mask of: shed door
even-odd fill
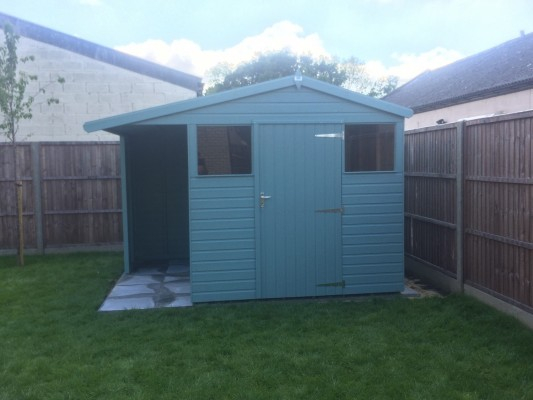
[[[259,161],[259,191],[265,197],[258,200],[260,220],[260,234],[258,246],[260,253],[259,296],[263,298],[296,297],[342,294],[343,285],[341,267],[341,166],[343,124],[282,124],[276,125],[260,125],[258,137]]]

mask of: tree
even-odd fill
[[[233,69],[227,64],[220,64],[216,66],[208,72],[210,79],[216,83],[206,91],[206,94],[214,93],[266,81],[292,75],[300,68],[303,75],[308,76],[337,85],[341,85],[346,80],[346,76],[345,72],[338,68],[337,63],[322,59],[316,60],[309,56],[298,56],[287,51],[273,53],[259,54],[256,58]]]
[[[19,57],[17,53],[17,48],[19,37],[14,31],[12,25],[6,24],[3,29],[5,38],[4,44],[0,48],[0,111],[2,118],[0,125],[0,132],[6,137],[12,148],[14,192],[17,206],[17,222],[18,256],[19,265],[24,265],[24,248],[22,214],[22,182],[19,178],[17,162],[17,150],[19,123],[23,120],[32,118],[32,105],[37,95],[45,93],[45,88],[39,88],[35,95],[27,95],[26,90],[30,82],[38,79],[36,75],[31,75],[19,70],[19,63],[24,63],[35,60],[33,56]],[[46,100],[49,105],[59,101],[54,98],[50,98]],[[63,83],[64,79],[59,77],[58,82]]]
[[[228,63],[220,63],[207,72],[207,80],[212,83],[205,93],[209,94],[291,75],[300,69],[303,75],[314,78],[364,94],[376,97],[381,97],[393,90],[397,86],[398,78],[391,75],[380,79],[373,79],[366,70],[365,64],[356,58],[352,57],[342,62],[324,58],[316,59],[308,55],[298,56],[285,50],[279,52],[259,54],[255,59],[232,68]]]
[[[366,65],[360,60],[354,57],[351,57],[341,63],[340,68],[346,73],[347,78],[342,86],[347,89],[373,97],[380,98],[389,93],[397,87],[398,83],[398,77],[394,76],[385,76],[381,78],[374,78],[368,73]]]

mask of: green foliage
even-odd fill
[[[206,94],[210,94],[231,89],[292,75],[299,69],[303,75],[375,97],[381,97],[395,89],[398,83],[398,78],[393,76],[385,77],[381,79],[374,79],[366,72],[364,63],[354,57],[342,62],[323,58],[318,60],[308,55],[298,56],[287,51],[259,54],[255,59],[232,68],[228,63],[218,64],[207,73],[207,81],[213,84],[206,90]]]
[[[17,54],[17,44],[20,37],[15,34],[11,25],[4,26],[5,44],[0,49],[0,109],[3,119],[0,125],[0,129],[10,142],[15,142],[19,121],[23,119],[32,119],[32,112],[31,108],[34,100],[33,96],[26,97],[26,89],[29,83],[38,79],[35,75],[30,75],[18,70],[19,62],[23,63],[34,60],[33,56],[19,58]]]
[[[324,59],[316,60],[309,56],[298,56],[287,51],[281,51],[281,52],[261,54],[250,62],[239,65],[233,70],[226,64],[220,64],[215,67],[209,73],[212,80],[217,83],[205,92],[209,94],[258,83],[291,75],[300,69],[303,75],[341,86],[347,78],[345,72],[338,68],[338,64],[334,62],[330,62]]]
[[[2,119],[0,126],[0,132],[5,135],[9,142],[14,143],[17,141],[17,135],[20,121],[33,118],[32,107],[37,95],[46,93],[46,85],[40,87],[34,95],[26,93],[29,84],[33,81],[37,81],[38,77],[33,74],[29,74],[19,69],[20,64],[36,61],[33,55],[23,57],[19,57],[17,53],[18,42],[20,38],[15,32],[11,25],[7,24],[3,28],[5,39],[4,44],[0,48],[0,112]],[[58,99],[53,97],[46,99],[48,105],[60,103]],[[57,82],[61,84],[65,82],[64,78],[58,77]]]
[[[452,399],[533,399],[533,333],[515,320],[464,296],[407,300],[399,297],[362,297],[322,300],[266,301],[197,305],[191,308],[147,310],[101,313],[96,311],[121,273],[122,256],[116,253],[83,253],[66,255],[28,256],[26,269],[15,268],[15,257],[0,257],[0,399],[107,399]]]

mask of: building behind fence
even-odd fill
[[[18,149],[18,171],[23,183],[23,207],[24,233],[26,248],[42,252],[46,249],[77,246],[113,245],[120,244],[122,240],[119,143],[113,142],[33,142],[19,144]],[[13,179],[13,154],[9,144],[0,144],[0,250],[16,249],[16,206]]]
[[[419,272],[431,274],[452,290],[478,290],[528,311],[533,312],[533,111],[510,115],[469,121],[415,130],[406,132],[405,149],[405,248],[408,266]]]

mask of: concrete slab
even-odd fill
[[[160,283],[165,278],[158,279],[152,275],[143,275],[129,274],[125,274],[118,280],[117,284],[124,286],[125,285],[144,285],[156,283]]]
[[[406,286],[405,286],[403,291],[400,294],[406,297],[420,297],[420,293],[418,292],[414,289],[410,287]]]
[[[186,296],[182,297],[178,297],[171,303],[165,306],[166,307],[187,307],[192,306],[192,302],[191,301],[190,296]]]
[[[164,277],[163,281],[166,285],[166,283],[177,282],[190,282],[190,278],[188,275],[184,276],[168,275]]]
[[[150,295],[156,292],[155,290],[144,285],[119,285],[121,284],[115,286],[109,294],[108,297],[113,298],[117,297],[121,297],[135,295]]]
[[[175,283],[165,283],[164,286],[173,293],[178,294],[189,294],[190,296],[191,291],[191,287],[190,282],[179,282]]]
[[[150,297],[132,297],[128,298],[108,298],[102,305],[98,311],[117,311],[124,310],[141,309],[145,309],[154,308],[155,305],[153,299]]]
[[[124,274],[118,281],[98,311],[113,311],[137,309],[143,309],[167,307],[183,307],[192,306],[191,295],[190,297],[191,288],[189,274],[189,266],[176,265],[169,267],[163,267],[146,268],[131,274]],[[174,272],[167,272],[168,269]]]

